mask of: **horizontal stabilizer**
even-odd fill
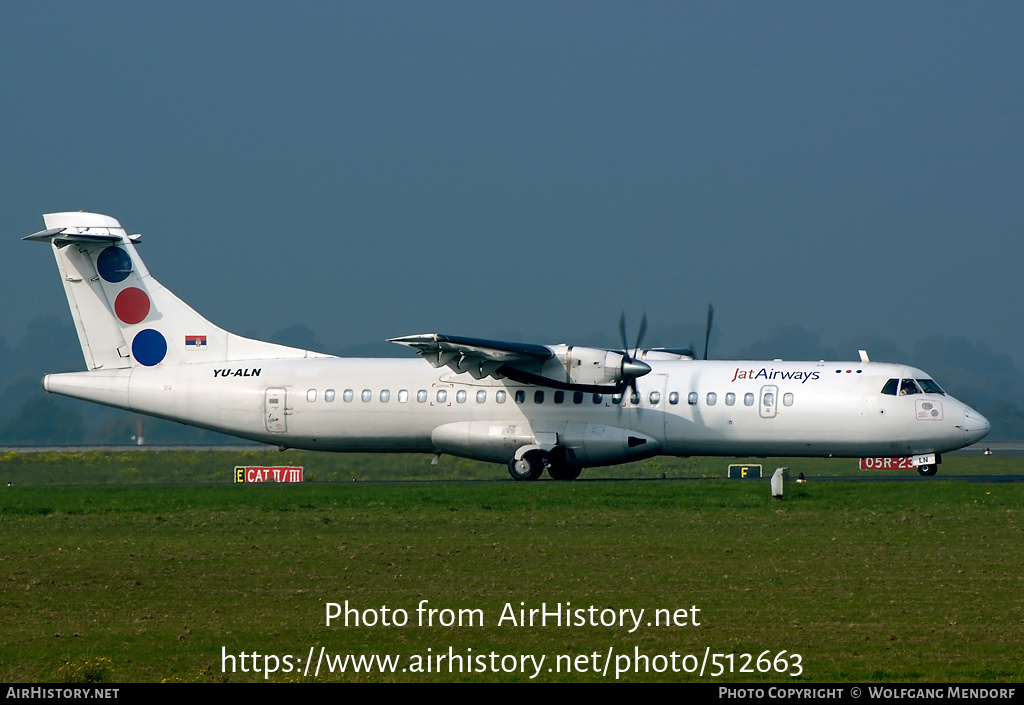
[[[43,230],[23,238],[23,240],[30,241],[46,242],[51,241],[58,247],[63,247],[73,243],[95,244],[120,242],[123,238],[118,235],[106,234],[76,233],[64,234],[68,227]]]

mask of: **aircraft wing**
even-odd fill
[[[470,372],[477,380],[489,376],[502,376],[497,370],[503,366],[532,368],[541,366],[556,356],[551,348],[541,345],[488,340],[475,338],[428,333],[394,338],[388,341],[417,349],[418,354],[425,358],[435,367],[448,366],[459,372]]]
[[[600,393],[617,393],[651,370],[646,363],[630,358],[626,352],[559,344],[554,346],[498,341],[431,333],[389,339],[389,341],[414,348],[435,367],[446,366],[457,372],[470,373],[476,380],[490,376],[499,379],[505,377],[521,383],[574,391]]]

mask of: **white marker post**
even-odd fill
[[[784,478],[788,473],[788,467],[778,467],[775,471],[771,479],[771,491],[773,499],[783,499],[784,493]]]

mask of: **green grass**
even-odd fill
[[[719,681],[1021,681],[1024,676],[1024,485],[980,482],[828,483],[788,484],[786,501],[772,501],[765,482],[717,481],[531,483],[230,485],[230,472],[238,456],[216,451],[187,462],[157,453],[52,457],[50,469],[37,458],[14,468],[5,455],[4,471],[41,473],[43,485],[0,488],[0,679],[7,681],[259,680],[255,673],[221,674],[221,649],[306,658],[311,646],[332,653],[454,653],[545,654],[549,658],[538,681],[612,680],[593,673],[546,673],[556,654],[677,654],[780,652],[802,654],[802,677],[732,673]],[[632,634],[617,627],[498,627],[503,605],[521,603],[646,610],[644,624]],[[127,463],[169,484],[180,467],[182,482],[223,480],[222,486],[53,486],[54,478],[69,464],[111,483]],[[412,619],[407,627],[326,627],[324,604],[347,601],[360,609],[405,608]],[[482,609],[484,627],[415,627],[415,607],[425,598],[433,608]],[[529,680],[522,674],[397,674],[321,674],[320,681]],[[683,608],[700,607],[701,627],[646,627],[651,610]],[[377,472],[364,455],[366,477],[393,472],[410,459],[383,455]],[[630,674],[626,680],[701,680],[696,674]],[[834,474],[830,461],[801,461],[807,475]],[[997,460],[949,456],[941,472],[950,472],[957,463]],[[344,474],[344,456],[330,456],[333,471]],[[274,464],[295,462],[285,455],[269,455]],[[721,469],[723,460],[690,460]],[[270,680],[297,680],[297,675],[278,673]],[[502,478],[501,467],[481,466]]]
[[[291,450],[283,453],[275,450],[139,450],[66,452],[58,450],[40,452],[0,451],[0,485],[100,485],[194,483],[232,483],[234,467],[240,465],[276,466],[283,465],[305,467],[305,480],[315,482],[342,482],[376,480],[510,480],[505,466],[443,456],[438,465],[430,465],[430,455],[372,454],[340,454]],[[802,471],[809,477],[917,476],[915,471],[860,471],[856,459],[775,458],[771,459],[687,458],[660,457],[625,465],[584,470],[582,479],[725,478],[728,464],[735,462],[760,463],[769,477],[776,466],[789,466],[792,478]],[[1024,471],[1024,457],[999,455],[956,454],[944,456],[939,475],[1018,474]]]

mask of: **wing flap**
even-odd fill
[[[419,354],[430,360],[435,367],[446,365],[459,358],[462,360],[461,369],[469,370],[466,361],[472,358],[504,364],[516,362],[534,362],[541,363],[554,357],[554,353],[550,348],[541,345],[488,340],[475,338],[428,333],[388,339],[391,342],[415,348]]]
[[[413,348],[435,368],[446,366],[457,372],[466,372],[476,379],[491,377],[498,379],[503,377],[502,368],[522,366],[538,370],[545,362],[555,357],[554,351],[546,346],[532,344],[508,342],[466,337],[428,333],[388,339],[391,342]]]

